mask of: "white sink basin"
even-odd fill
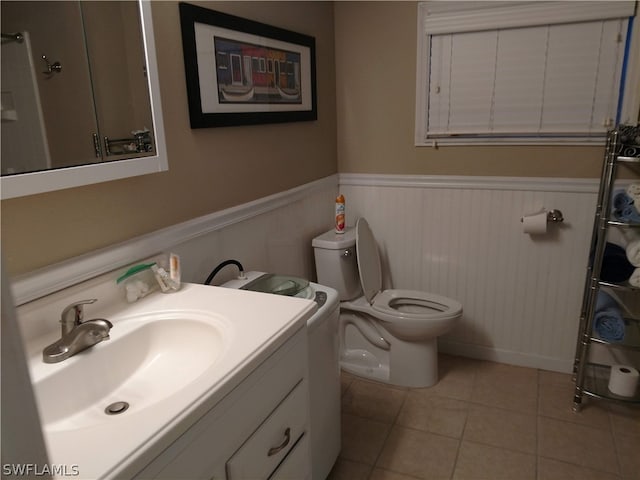
[[[87,427],[112,420],[104,409],[116,402],[127,402],[129,408],[118,415],[131,416],[171,395],[179,394],[184,387],[197,380],[207,370],[214,367],[228,346],[230,327],[226,321],[213,315],[200,312],[179,311],[168,313],[159,313],[122,319],[112,331],[109,339],[61,363],[56,372],[34,383],[36,395],[40,400],[41,423],[50,431],[68,430]]]
[[[78,465],[79,478],[130,478],[178,438],[185,430],[234,388],[297,330],[304,327],[315,309],[314,301],[203,285],[184,284],[180,291],[167,295],[156,292],[132,304],[103,301],[100,309],[101,292],[77,293],[73,296],[33,302],[18,319],[26,324],[45,323],[56,330],[28,340],[29,366],[50,463],[62,465]],[[110,338],[59,363],[47,364],[42,361],[42,349],[59,338],[57,318],[63,307],[82,298],[98,298],[98,302],[85,309],[85,319],[104,318],[112,322]],[[129,408],[117,415],[106,415],[105,408],[115,402],[128,402]]]

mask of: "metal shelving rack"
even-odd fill
[[[620,292],[629,292],[633,295],[640,295],[640,288],[634,287],[627,283],[617,284],[601,280],[600,275],[609,228],[635,229],[640,237],[640,224],[622,222],[611,218],[611,203],[614,184],[619,166],[630,168],[636,173],[640,172],[640,125],[638,126],[620,126],[608,133],[607,141],[595,216],[581,312],[579,332],[574,363],[575,391],[573,408],[576,412],[580,410],[584,396],[620,402],[640,404],[640,392],[633,397],[621,397],[608,390],[608,384],[610,373],[610,366],[589,362],[589,353],[593,344],[603,345],[607,348],[613,348],[640,352],[640,318],[624,318],[632,327],[626,329],[624,341],[619,343],[611,343],[596,336],[593,331],[593,322],[598,291],[602,288]]]

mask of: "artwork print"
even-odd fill
[[[316,120],[315,41],[313,37],[181,2],[180,9],[191,128],[197,128]]]
[[[231,40],[220,37],[214,37],[214,44],[216,59],[216,67],[219,101],[223,103],[302,103],[301,87],[300,54]]]

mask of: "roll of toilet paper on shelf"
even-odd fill
[[[625,365],[612,365],[608,387],[611,392],[617,395],[625,397],[631,397],[635,396],[640,377],[640,373],[633,367]]]
[[[524,216],[522,220],[523,226],[523,232],[527,234],[543,234],[547,232],[547,212],[542,212],[537,214],[532,215]]]

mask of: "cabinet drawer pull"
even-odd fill
[[[290,428],[285,429],[285,438],[282,444],[278,445],[280,446],[270,448],[268,452],[268,456],[272,456],[278,453],[288,445],[290,441]]]

